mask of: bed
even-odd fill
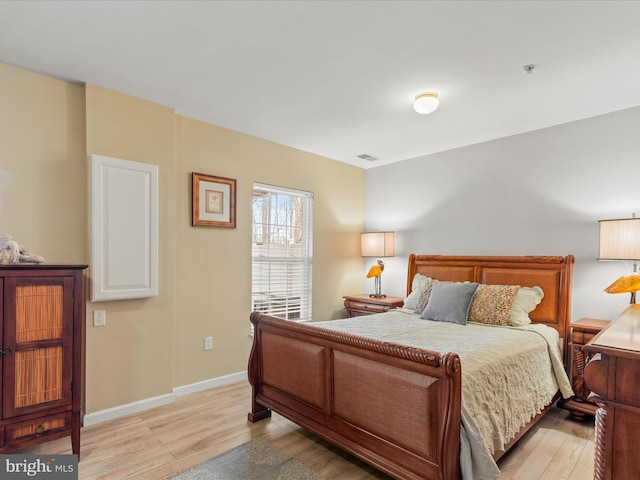
[[[254,326],[254,340],[248,364],[249,381],[252,386],[252,406],[247,418],[253,422],[269,417],[272,410],[398,479],[455,480],[463,477],[465,450],[462,365],[461,358],[456,351],[439,351],[376,338],[328,327],[331,321],[317,324],[291,323],[253,311],[250,318]],[[486,285],[539,286],[545,296],[529,315],[533,325],[541,324],[557,331],[562,365],[566,365],[573,256],[450,256],[413,254],[408,257],[407,296],[411,294],[416,274],[446,282],[473,282]],[[495,461],[536,423],[559,396],[555,395],[499,449],[491,452]]]

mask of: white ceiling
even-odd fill
[[[358,166],[367,168],[589,117],[640,105],[640,1],[125,1],[4,1],[0,1],[0,62],[76,82],[87,82],[174,108],[177,113]],[[437,90],[442,103],[432,115],[417,115],[410,105],[417,92]],[[379,158],[373,163],[356,158],[363,153]],[[536,63],[533,73],[527,75],[522,66]]]

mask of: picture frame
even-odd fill
[[[236,180],[228,178],[192,172],[192,226],[198,226],[232,228],[236,228]]]

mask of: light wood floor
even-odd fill
[[[246,420],[250,405],[250,386],[243,382],[180,397],[172,404],[82,429],[79,480],[110,479],[160,480],[196,465],[215,455],[252,439],[266,438],[279,448],[328,480],[355,480],[388,479],[385,475],[335,448],[275,413],[272,418],[253,424]],[[502,472],[500,480],[587,480],[592,478],[593,464],[593,422],[577,422],[570,419],[567,411],[553,407],[535,429],[528,433],[498,464]],[[71,454],[70,439],[64,438],[25,450],[21,453]]]

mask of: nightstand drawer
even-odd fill
[[[358,295],[350,295],[342,297],[345,299],[344,304],[348,316],[350,317],[374,314],[380,313],[384,313],[392,309],[400,307],[403,305],[404,299],[400,297],[387,296],[385,297],[374,297],[364,294]]]
[[[574,329],[571,336],[571,344],[576,345],[584,345],[589,342],[592,338],[596,336],[598,332],[593,332],[577,331]]]
[[[358,310],[370,313],[384,313],[390,309],[390,305],[379,304],[367,303],[355,301],[347,301],[346,304],[348,304],[347,308],[354,310]]]

